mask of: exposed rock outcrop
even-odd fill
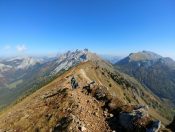
[[[148,121],[147,120],[148,116],[148,112],[147,111],[144,107],[140,107],[136,106],[136,108],[135,108],[130,112],[120,112],[119,117],[119,122],[122,127],[127,130],[134,131],[140,127],[140,129],[145,126],[141,126],[144,125],[145,122],[143,124],[143,121]]]
[[[151,123],[149,124],[147,130],[146,128],[146,132],[158,132],[161,126],[161,121],[158,120],[156,121],[149,122]]]
[[[78,83],[74,77],[72,77],[71,80],[71,85],[73,89],[77,88],[78,87]]]

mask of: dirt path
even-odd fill
[[[82,89],[75,89],[72,94],[75,99],[79,105],[78,109],[75,112],[75,116],[81,121],[88,132],[103,132],[110,131],[107,129],[109,129],[105,121],[105,119],[103,115],[103,110],[101,108],[101,103],[96,100],[96,99],[89,95],[86,95],[81,92]]]

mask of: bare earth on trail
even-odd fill
[[[82,70],[73,75],[77,77],[79,76],[78,81],[82,77],[85,78],[79,84],[79,88],[72,90],[70,83],[72,72],[73,74],[74,68],[68,74],[60,76],[60,77],[48,85],[44,87],[25,99],[23,101],[11,108],[7,111],[0,115],[0,131],[38,131],[36,130],[45,131],[52,131],[59,121],[65,117],[73,118],[70,129],[78,131],[84,130],[89,131],[93,131],[100,132],[105,131],[109,129],[105,121],[101,107],[101,105],[96,99],[89,96],[81,92],[82,88],[81,84],[85,84],[90,81],[85,79],[88,79],[83,77],[86,75]]]

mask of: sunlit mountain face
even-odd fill
[[[169,99],[169,100],[174,102],[175,101],[175,97],[173,93],[175,92],[175,79],[174,81],[175,75],[175,62],[173,59],[161,56],[152,52],[144,51],[143,52],[133,53],[131,54],[127,57],[115,64],[120,70],[136,78],[140,82],[148,88],[158,96],[162,98],[163,99]]]

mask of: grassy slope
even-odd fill
[[[102,68],[95,64],[91,62],[87,62],[81,64],[74,68],[73,68],[50,83],[37,91],[20,102],[16,105],[1,113],[0,118],[0,129],[4,129],[8,130],[10,129],[22,131],[33,131],[39,129],[45,131],[47,131],[54,127],[61,118],[66,115],[71,114],[66,110],[71,106],[76,106],[78,101],[80,106],[76,109],[79,110],[87,105],[90,112],[92,112],[96,110],[91,108],[94,107],[97,109],[100,108],[100,104],[96,103],[93,99],[85,96],[82,97],[80,91],[82,87],[86,85],[93,80],[95,80],[97,85],[103,84],[111,93],[115,97],[119,98],[125,102],[128,103],[126,96],[130,97],[130,98],[135,105],[139,102],[135,101],[130,91],[127,93],[128,90],[124,90],[121,86],[114,81],[104,69],[108,67],[108,71],[113,69],[109,66],[104,64]],[[83,117],[87,114],[83,113],[79,115],[79,111],[74,110],[73,113],[82,117],[78,118],[83,118],[85,123],[92,125],[89,129],[99,131],[103,128],[107,130],[107,126],[105,126],[104,119],[102,115],[101,110],[99,110],[99,118],[93,118],[92,122],[88,117]],[[66,92],[67,96],[63,96],[61,93],[51,98],[43,99],[45,95],[55,92],[63,88],[68,88],[68,91]],[[75,76],[79,83],[80,89],[72,92],[70,84],[71,75]],[[154,109],[150,114],[153,114],[153,117],[160,119],[165,125],[168,121],[157,113]],[[146,104],[144,100],[139,97],[140,102]],[[51,120],[47,118],[50,113],[52,115]],[[87,101],[88,99],[91,103],[88,107]],[[83,100],[79,97],[85,98],[85,101],[81,102]],[[94,121],[97,127],[93,126]],[[108,85],[111,84],[111,86]]]

